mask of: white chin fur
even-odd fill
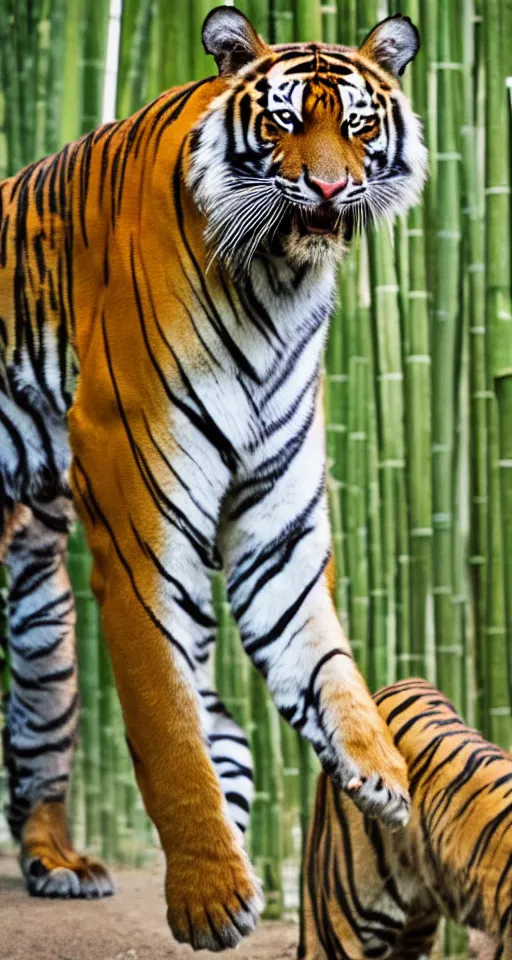
[[[297,269],[303,268],[307,266],[314,267],[320,266],[331,267],[342,261],[347,251],[347,247],[341,229],[338,237],[315,235],[301,236],[295,227],[282,243],[284,250],[285,257],[289,264]]]

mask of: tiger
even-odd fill
[[[389,824],[404,824],[409,814],[406,767],[355,663],[334,607],[320,366],[335,290],[336,271],[355,226],[408,209],[420,196],[427,172],[421,124],[398,79],[419,48],[418,32],[408,18],[396,15],[377,26],[358,49],[314,43],[268,46],[241,12],[223,5],[208,13],[201,38],[219,73],[166,92],[127,120],[108,122],[51,157],[37,161],[0,185],[0,472],[3,555],[11,577],[9,602],[12,681],[5,743],[10,777],[9,823],[20,842],[21,865],[29,892],[39,896],[103,896],[113,888],[102,862],[78,854],[70,843],[65,803],[77,718],[74,603],[66,566],[67,535],[76,509],[92,555],[91,587],[99,605],[137,781],[165,854],[167,918],[176,940],[218,951],[235,945],[255,928],[264,901],[243,844],[252,791],[251,761],[246,738],[211,687],[209,661],[216,630],[210,576],[222,568],[243,648],[265,680],[281,715],[313,745],[325,769],[362,809]]]
[[[511,960],[512,951],[512,756],[466,725],[447,698],[426,680],[413,678],[390,685],[375,695],[375,702],[407,764],[412,810],[409,823],[394,832],[357,810],[330,779],[320,774],[303,865],[301,933],[298,957],[307,960],[382,958],[424,958],[430,955],[442,917],[472,928],[471,942],[480,949],[491,944],[495,960]]]

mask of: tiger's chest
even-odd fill
[[[261,460],[273,457],[311,418],[317,399],[321,360],[332,303],[332,278],[329,274],[320,285],[315,277],[295,291],[288,286],[282,289],[270,284],[267,273],[256,264],[251,280],[250,295],[246,291],[236,318],[225,304],[218,304],[218,315],[224,327],[222,337],[205,317],[199,316],[204,349],[198,368],[189,370],[199,406],[206,410],[238,455],[244,472],[249,473]]]

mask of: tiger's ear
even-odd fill
[[[382,21],[368,34],[359,50],[362,55],[369,59],[373,60],[394,76],[401,76],[407,65],[416,55],[420,46],[420,40],[418,31],[409,18],[400,14],[397,14]]]
[[[203,44],[206,52],[213,55],[217,64],[220,76],[228,76],[234,74],[242,67],[254,60],[264,55],[268,48],[243,13],[232,7],[220,6],[213,9],[206,18],[203,25],[202,36]]]

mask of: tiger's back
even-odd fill
[[[315,813],[310,832],[304,868],[304,913],[300,956],[312,960],[341,957],[417,957],[430,953],[440,915],[485,932],[496,943],[499,956],[509,956],[512,871],[512,757],[464,724],[447,699],[425,680],[413,679],[396,683],[374,695],[380,714],[388,724],[395,743],[407,762],[413,810],[408,826],[393,834],[360,813],[322,774],[319,782]]]

